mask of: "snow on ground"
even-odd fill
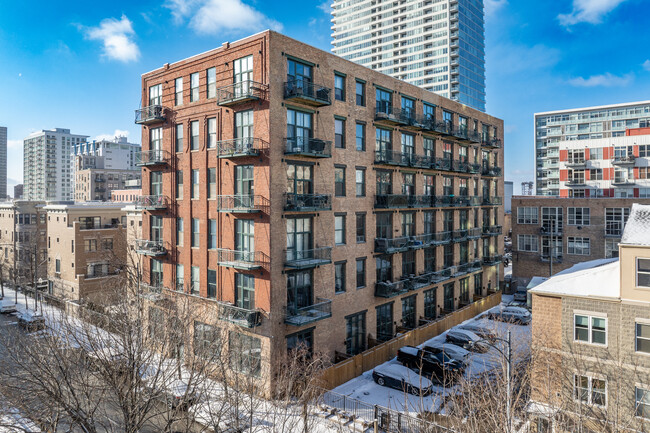
[[[452,388],[445,388],[441,386],[434,386],[434,392],[429,396],[424,397],[407,394],[402,391],[378,385],[374,381],[372,377],[372,369],[334,389],[333,392],[345,395],[373,405],[378,405],[399,411],[408,412],[414,416],[424,410],[437,411],[445,396],[454,390]],[[530,355],[531,325],[523,326],[489,320],[483,317],[486,313],[481,314],[463,323],[463,324],[475,321],[486,328],[495,332],[498,337],[505,339],[509,329],[511,332],[511,337],[514,359],[521,359]],[[465,373],[465,377],[473,377],[499,367],[504,360],[496,348],[490,348],[489,352],[482,354],[473,352],[470,356],[470,362]],[[417,347],[422,347],[434,342],[444,342],[448,331],[445,332],[425,342]],[[512,295],[502,295],[502,305],[495,307],[491,310],[497,310],[512,300]],[[381,365],[392,364],[398,364],[397,359],[393,359]],[[498,343],[500,349],[505,350],[505,344]]]

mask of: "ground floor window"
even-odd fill
[[[350,315],[346,319],[346,353],[349,355],[355,355],[365,350],[366,346],[366,314],[365,311]]]
[[[229,331],[229,342],[230,364],[232,369],[239,372],[252,376],[258,377],[261,372],[261,339],[234,331]]]
[[[408,329],[413,329],[416,325],[416,295],[413,295],[402,299],[402,326]]]
[[[287,336],[287,350],[290,352],[297,350],[306,352],[307,355],[311,357],[313,354],[313,327]]]
[[[424,317],[431,320],[436,318],[437,308],[437,302],[436,298],[437,298],[436,294],[437,288],[433,288],[424,292]]]
[[[194,321],[193,340],[193,347],[194,355],[206,359],[212,359],[220,356],[219,350],[221,346],[220,331],[216,326],[207,324],[199,321]]]
[[[588,376],[578,375],[574,375],[574,398],[579,401],[586,404],[591,404],[601,406],[606,406],[606,381],[603,379],[595,378]]]
[[[386,304],[382,305],[376,308],[377,320],[377,340],[382,341],[390,340],[393,336],[393,302]]]

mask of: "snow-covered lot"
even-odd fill
[[[454,391],[453,387],[445,388],[434,381],[434,390],[431,395],[423,397],[406,393],[401,390],[394,389],[376,384],[372,378],[372,369],[334,389],[334,392],[360,400],[373,405],[378,405],[414,415],[423,411],[436,412],[443,401],[444,396]],[[516,325],[488,319],[484,316],[491,311],[496,311],[511,300],[511,296],[504,296],[502,304],[453,328],[455,329],[471,322],[495,333],[498,338],[506,339],[508,330],[512,331],[511,336],[513,355],[515,361],[527,358],[530,354],[531,326]],[[470,353],[469,362],[464,373],[465,377],[470,378],[475,377],[501,367],[504,358],[495,347],[490,347],[487,353]],[[445,342],[447,331],[423,343],[419,347]],[[494,344],[505,353],[505,344],[498,341]],[[381,365],[399,364],[396,357]]]

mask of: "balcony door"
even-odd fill
[[[405,328],[411,329],[415,328],[416,324],[416,295],[414,295],[406,298],[402,299],[402,326]]]
[[[158,105],[162,105],[162,84],[159,84],[149,87],[149,106]]]
[[[152,171],[150,174],[150,195],[157,196],[157,197],[162,195],[163,186],[162,183],[162,172]]]
[[[449,283],[444,285],[444,309],[447,311],[453,311],[454,309],[454,283]]]
[[[253,165],[239,165],[235,167],[235,207],[250,207],[253,205],[254,185],[254,174]]]
[[[253,257],[255,249],[254,246],[254,220],[242,219],[237,219],[235,226],[236,231],[235,236],[235,248],[238,252],[239,260],[248,261],[253,261],[254,257]]]
[[[346,320],[346,354],[353,356],[365,350],[366,344],[366,315],[364,311],[350,316]]]
[[[250,81],[253,81],[253,55],[238,59],[233,62],[233,70],[234,96],[239,97],[247,95],[249,91]]]
[[[151,241],[162,241],[163,237],[163,227],[162,216],[157,216],[151,215],[150,218]]]
[[[312,114],[295,110],[287,109],[287,136],[289,141],[287,150],[292,151],[300,151],[305,150],[309,143],[309,140],[312,136]]]
[[[311,66],[289,59],[287,62],[287,82],[288,90],[293,93],[311,95],[312,89],[311,85],[312,81],[313,70]]]
[[[292,194],[312,194],[312,165],[291,164],[287,164],[287,193]]]
[[[235,305],[240,308],[248,310],[255,310],[255,279],[253,275],[247,274],[239,273],[235,275],[235,285],[236,289],[235,298]]]
[[[287,261],[302,260],[310,258],[309,252],[312,248],[311,218],[287,218]]]
[[[303,271],[299,272],[287,273],[287,306],[289,315],[295,315],[299,309],[308,307],[313,304],[312,274],[311,271]]]
[[[235,113],[235,137],[237,142],[243,147],[247,145],[251,145],[252,138],[254,135],[254,119],[253,110],[248,110]]]

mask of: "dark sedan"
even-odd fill
[[[373,371],[372,376],[374,381],[381,386],[386,386],[415,395],[420,395],[425,396],[431,394],[432,390],[432,382],[428,379],[420,375],[408,368],[398,364],[387,364],[376,367]]]
[[[446,336],[446,341],[464,348],[472,352],[483,353],[488,352],[488,346],[480,341],[483,340],[473,332],[459,329],[451,329]]]

